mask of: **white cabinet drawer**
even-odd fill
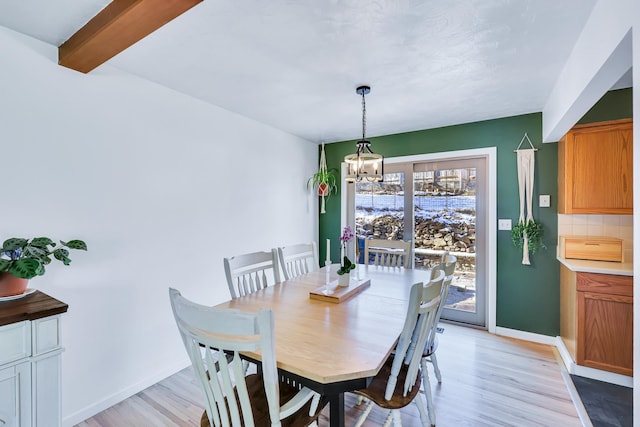
[[[23,321],[0,327],[0,366],[23,358],[29,357],[31,354],[31,331],[29,321]]]
[[[33,355],[35,356],[54,350],[61,348],[61,333],[60,316],[51,316],[32,321],[32,337]]]

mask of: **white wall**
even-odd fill
[[[72,266],[50,265],[45,276],[33,279],[29,285],[70,304],[63,322],[63,415],[66,426],[76,423],[187,365],[187,358],[172,319],[166,288],[178,287],[187,297],[210,305],[229,299],[221,259],[232,254],[269,249],[274,246],[317,239],[317,200],[305,188],[307,178],[317,169],[317,145],[105,66],[86,76],[56,65],[56,49],[0,27],[0,51],[4,57],[0,73],[0,175],[2,192],[0,238],[46,236],[56,239],[84,238],[90,248],[87,253],[72,252]]]

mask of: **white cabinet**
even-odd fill
[[[9,367],[0,369],[0,426],[5,427],[14,427],[31,425],[30,416],[30,367],[28,362],[24,362]]]
[[[56,427],[61,425],[61,355],[62,351],[60,331],[61,325],[59,314],[32,320],[27,320],[0,326],[0,427]]]

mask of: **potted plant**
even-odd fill
[[[29,279],[44,275],[46,266],[52,261],[51,255],[65,265],[69,265],[71,261],[68,249],[87,250],[85,242],[81,240],[61,241],[59,245],[49,238],[45,237],[32,238],[34,239],[12,238],[5,240],[0,251],[0,297],[24,294]]]
[[[354,235],[352,230],[350,226],[345,226],[342,236],[340,237],[341,247],[341,265],[337,272],[338,276],[338,286],[348,286],[349,284],[350,272],[357,267],[355,264],[351,262],[347,254],[348,252],[347,246],[349,241],[353,239]]]
[[[521,249],[525,248],[524,247],[525,238],[526,236],[528,252],[534,253],[541,249],[546,249],[546,246],[543,241],[544,230],[542,224],[534,220],[528,220],[523,222],[519,222],[514,226],[512,227],[511,234],[512,241],[514,245]]]
[[[311,186],[316,189],[317,195],[321,197],[321,214],[326,213],[325,208],[325,197],[329,197],[331,193],[337,193],[336,176],[334,170],[327,170],[326,161],[324,148],[324,144],[322,144],[319,170],[315,174],[311,176],[307,182],[307,187]]]

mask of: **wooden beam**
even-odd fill
[[[85,73],[90,71],[145,37],[202,1],[203,0],[114,0],[59,47],[59,64],[66,67]]]

